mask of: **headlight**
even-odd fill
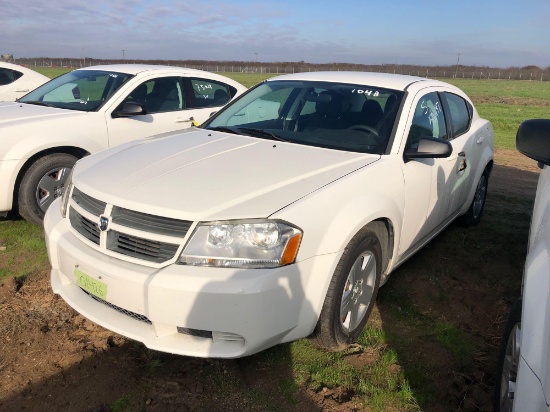
[[[61,212],[63,219],[64,217],[65,219],[67,210],[68,202],[70,198],[70,194],[72,187],[72,170],[67,178],[62,196],[61,201]]]
[[[199,225],[194,232],[179,258],[178,263],[187,265],[244,268],[273,268],[294,263],[302,235],[300,230],[286,223],[270,220],[246,220],[240,221],[212,222]]]

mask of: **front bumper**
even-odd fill
[[[319,256],[296,264],[274,269],[242,269],[195,267],[172,264],[159,269],[123,261],[103,254],[87,246],[70,231],[67,219],[62,219],[57,201],[49,208],[44,221],[49,256],[52,267],[51,280],[53,291],[61,296],[72,307],[91,320],[113,331],[142,342],[151,349],[189,356],[234,358],[252,354],[273,345],[307,336],[312,332],[317,321],[324,296],[336,255]],[[77,284],[77,274],[85,273],[91,279],[106,285],[106,294],[103,299],[94,298]]]
[[[13,192],[15,179],[18,165],[20,161],[16,160],[0,160],[0,212],[7,212],[11,210],[13,205]]]

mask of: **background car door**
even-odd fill
[[[191,126],[194,111],[186,109],[183,81],[181,77],[159,77],[147,80],[132,89],[117,106],[115,109],[105,113],[109,137],[109,146],[113,146],[133,140],[162,133],[180,130]],[[125,102],[136,102],[145,108],[145,114],[128,117],[113,117],[113,113],[120,111]]]
[[[201,124],[205,121],[214,113],[227,104],[236,93],[238,91],[227,84],[205,78],[194,77],[185,79],[186,93],[186,106],[192,109],[192,115],[196,123]]]
[[[236,94],[236,89],[224,83],[204,78],[160,77],[145,81],[133,89],[113,111],[106,113],[106,120],[109,132],[109,139],[111,147],[125,142],[166,132],[175,131],[190,127],[199,125],[208,119],[212,113],[224,106]],[[124,103],[130,101],[138,103],[145,107],[147,114],[128,117],[113,117],[111,113],[119,111]]]

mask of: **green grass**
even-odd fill
[[[435,340],[451,353],[457,363],[461,367],[469,366],[473,362],[474,354],[476,348],[475,344],[470,338],[466,337],[462,331],[457,327],[447,322],[441,321],[436,321],[434,326]]]
[[[28,67],[48,77],[53,78],[57,77],[63,74],[71,71],[71,69],[65,68],[59,68],[39,67]]]
[[[0,279],[9,276],[24,277],[40,271],[47,270],[49,266],[44,239],[43,228],[29,223],[22,220],[18,221],[0,220]]]
[[[344,392],[348,391],[360,399],[364,407],[377,411],[384,411],[390,409],[404,411],[418,411],[419,407],[409,384],[399,364],[399,358],[397,352],[384,345],[374,348],[373,362],[361,368],[354,367],[346,358],[347,353],[329,353],[316,350],[306,339],[291,343],[292,367],[299,383],[307,382],[308,386],[316,391],[339,388]],[[359,340],[363,342],[371,340],[380,346],[384,339],[383,333],[375,332],[373,328],[367,328],[363,335],[370,335]]]
[[[500,148],[515,149],[515,141],[517,130],[520,124],[525,120],[533,118],[550,118],[550,106],[532,106],[486,103],[478,103],[476,107],[481,117],[491,120],[495,133],[495,147]]]
[[[462,89],[474,100],[486,97],[495,97],[500,99],[504,97],[514,98],[535,99],[540,99],[548,101],[550,98],[550,82],[511,80],[486,80],[464,79],[439,79],[452,84]]]
[[[122,412],[127,411],[130,405],[130,399],[129,395],[123,395],[123,396],[114,401],[110,406],[111,411],[114,412]]]

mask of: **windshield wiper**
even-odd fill
[[[275,134],[271,132],[266,131],[262,129],[248,128],[240,127],[236,129],[241,130],[250,135],[256,137],[264,137],[273,140],[275,140],[283,142],[289,142],[289,140],[284,139]]]
[[[205,130],[210,130],[229,133],[235,134],[239,134],[240,133],[236,130],[232,128],[219,126],[217,127],[208,128]]]
[[[41,101],[22,101],[21,103],[31,104],[36,105],[50,107],[58,107],[50,103],[48,103]]]

